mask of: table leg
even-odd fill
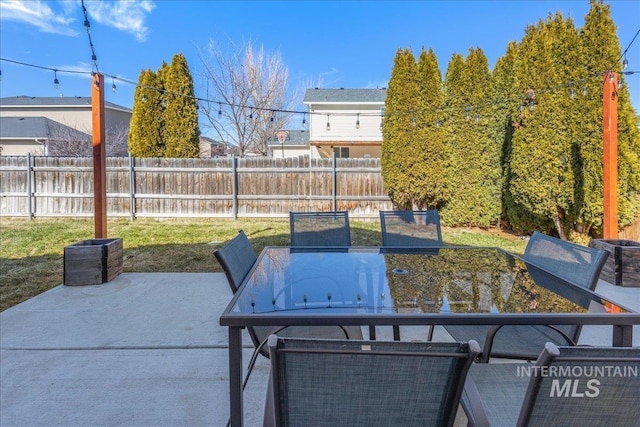
[[[633,325],[613,325],[613,340],[612,345],[615,347],[633,347]]]
[[[230,400],[230,416],[231,426],[236,427],[242,427],[243,423],[243,401],[242,384],[243,380],[242,369],[242,341],[241,328],[237,327],[230,327],[228,332],[229,350],[229,378],[230,392],[229,396]]]

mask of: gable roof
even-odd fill
[[[0,98],[0,107],[41,107],[45,106],[68,107],[91,107],[92,101],[90,97],[43,97],[21,96],[16,96],[12,97],[6,97]],[[119,105],[111,102],[105,101],[105,108],[113,109],[131,113],[131,109]]]
[[[55,137],[55,132],[63,132],[68,135],[73,136],[79,139],[84,139],[89,138],[88,134],[69,127],[45,117],[37,116],[39,117],[0,117],[0,138],[5,139],[49,139]]]
[[[309,146],[310,136],[308,130],[280,130],[276,131],[275,135],[269,138],[268,143],[269,146],[280,146],[281,144],[279,139],[277,135],[280,133],[285,134],[284,140],[281,145],[288,146]]]
[[[304,96],[303,103],[384,103],[386,99],[386,88],[376,89],[346,89],[342,88],[336,89],[327,89],[316,88],[312,89],[307,89]]]

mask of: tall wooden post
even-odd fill
[[[94,183],[94,206],[95,238],[107,238],[107,216],[106,212],[107,208],[106,195],[106,161],[105,138],[104,88],[104,76],[96,72],[92,77],[92,137],[93,159]]]
[[[604,74],[603,83],[603,183],[604,191],[603,200],[604,204],[603,211],[604,216],[603,223],[603,234],[605,239],[618,239],[618,194],[617,189],[618,185],[617,152],[618,104],[618,74],[614,72],[610,71]]]

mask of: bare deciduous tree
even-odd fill
[[[129,130],[129,126],[122,122],[121,122],[108,127],[105,131],[106,144],[105,148],[107,157],[128,157],[128,147],[127,143]]]
[[[225,55],[217,44],[211,40],[206,50],[199,51],[202,67],[200,75],[207,102],[202,103],[203,112],[208,122],[205,126],[212,128],[220,140],[237,146],[240,156],[248,154],[269,155],[268,141],[277,129],[282,129],[288,122],[293,97],[287,97],[288,69],[284,63],[279,52],[266,53],[262,45],[256,47],[251,40],[238,46],[229,40],[230,51]]]
[[[52,156],[79,157],[92,156],[92,145],[90,132],[82,131],[60,124],[51,124],[49,128],[49,135],[47,143],[47,155]]]
[[[47,145],[47,155],[52,156],[77,157],[85,157],[92,156],[92,143],[91,130],[80,130],[70,127],[62,125],[55,125],[50,127]],[[119,123],[109,127],[105,131],[105,149],[107,157],[124,157],[128,156],[127,146],[128,126],[123,123]]]

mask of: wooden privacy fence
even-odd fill
[[[287,217],[289,211],[315,211],[348,210],[353,218],[377,218],[379,209],[392,209],[392,204],[384,188],[379,159],[311,159],[307,156],[281,159],[265,158],[213,158],[191,159],[137,158],[107,158],[107,213],[113,217],[152,217],[156,218],[203,217]],[[92,158],[86,157],[42,157],[28,156],[0,156],[0,215],[10,217],[93,217],[94,207]]]

